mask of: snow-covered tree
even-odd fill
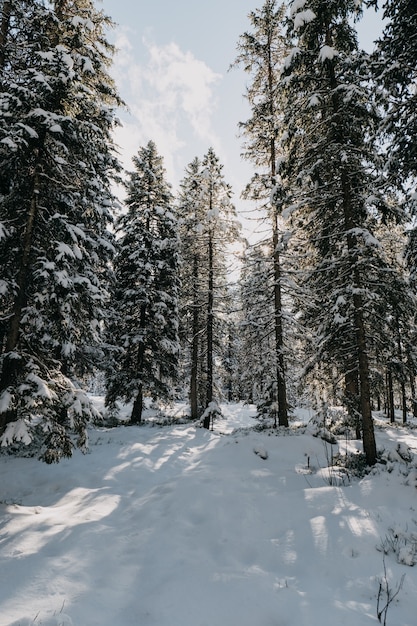
[[[222,361],[228,346],[222,345],[221,333],[226,327],[224,322],[227,299],[227,246],[238,237],[239,229],[235,209],[231,201],[231,188],[225,181],[222,171],[223,167],[211,147],[201,162],[197,158],[189,165],[182,183],[179,198],[179,207],[182,259],[181,334],[188,348],[189,359],[191,415],[195,417],[215,400],[215,356]],[[204,424],[208,429],[210,421],[210,414],[206,411]]]
[[[216,337],[216,326],[219,327],[221,320],[221,304],[224,299],[227,273],[227,263],[226,259],[227,245],[236,240],[239,234],[239,228],[235,208],[231,201],[231,188],[226,182],[222,172],[223,166],[211,147],[202,160],[201,200],[205,213],[202,233],[207,265],[206,304],[206,362],[207,366],[206,395],[206,409],[210,406],[215,399],[214,394],[214,372]],[[209,428],[210,422],[210,415],[206,410],[204,423],[204,427]]]
[[[373,74],[379,86],[383,87],[382,100],[384,111],[381,127],[388,136],[388,168],[403,184],[411,175],[414,179],[417,175],[417,94],[416,90],[417,74],[417,41],[415,36],[417,28],[417,12],[415,4],[412,0],[385,0],[382,4],[385,26],[381,37],[377,42],[376,49],[373,55]]]
[[[240,341],[240,369],[241,385],[244,399],[257,405],[260,413],[266,413],[265,409],[269,406],[269,413],[276,416],[276,400],[271,393],[276,382],[275,372],[274,343],[274,304],[271,298],[273,280],[272,261],[270,253],[270,247],[263,242],[247,249],[243,258],[240,286],[240,298],[242,310],[239,329]]]
[[[252,114],[249,120],[240,125],[246,139],[244,156],[253,163],[257,171],[245,192],[245,196],[262,202],[262,209],[267,212],[271,224],[272,240],[271,252],[273,271],[273,280],[265,283],[271,287],[270,299],[273,304],[273,311],[275,342],[275,358],[273,362],[275,386],[277,396],[273,405],[277,405],[279,425],[288,426],[286,371],[285,363],[282,282],[282,262],[280,252],[280,233],[282,205],[279,197],[282,193],[282,184],[278,177],[277,161],[280,156],[278,138],[282,132],[282,109],[280,105],[280,76],[287,45],[286,38],[283,33],[283,20],[285,13],[285,5],[274,0],[266,0],[261,9],[253,11],[248,15],[253,31],[242,34],[238,46],[238,55],[236,63],[244,66],[245,71],[251,75],[251,82],[246,91],[246,96],[250,105]]]
[[[2,2],[0,98],[0,167],[2,174],[0,189],[0,291],[2,295],[0,317],[2,341],[0,388],[0,427],[3,444],[16,439],[30,440],[30,426],[35,423],[45,441],[44,459],[51,462],[72,452],[71,430],[78,432],[80,446],[86,443],[85,424],[94,411],[76,380],[94,369],[101,357],[101,329],[107,303],[108,265],[113,252],[112,237],[108,230],[114,200],[110,185],[119,168],[113,149],[111,134],[115,121],[113,111],[120,101],[108,72],[113,48],[107,43],[105,32],[111,22],[90,0]]]
[[[130,174],[127,186],[126,212],[117,220],[118,250],[115,260],[115,286],[112,299],[114,320],[110,326],[109,341],[114,347],[114,357],[108,375],[107,404],[113,407],[118,399],[128,402],[134,401],[130,419],[132,423],[140,423],[142,419],[143,401],[146,394],[158,400],[171,400],[178,373],[178,329],[179,245],[176,219],[173,208],[173,198],[169,184],[166,180],[162,157],[158,154],[155,144],[151,141],[132,158],[135,168]]]
[[[379,303],[387,299],[387,273],[395,271],[389,264],[376,231],[383,230],[388,223],[402,217],[396,207],[387,203],[379,194],[374,175],[376,147],[370,138],[374,136],[376,116],[361,69],[364,57],[359,53],[356,33],[352,23],[358,12],[358,3],[353,0],[295,0],[291,5],[290,33],[296,42],[287,59],[284,82],[286,93],[287,158],[284,169],[294,189],[292,212],[293,225],[304,232],[310,262],[304,277],[304,286],[308,294],[303,306],[305,322],[314,331],[317,363],[333,362],[342,377],[355,379],[359,397],[356,409],[361,419],[364,451],[369,465],[376,462],[376,450],[371,408],[370,365],[370,346],[379,330],[372,326]]]
[[[184,374],[189,383],[189,394],[191,418],[195,420],[201,415],[205,407],[205,398],[202,391],[205,367],[203,362],[205,327],[205,285],[207,281],[206,268],[202,243],[203,224],[205,219],[204,207],[201,201],[201,185],[202,181],[201,162],[196,157],[188,166],[185,171],[185,175],[181,183],[178,198],[178,208],[179,230],[181,246],[181,281],[180,304],[180,340]]]

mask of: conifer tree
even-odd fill
[[[239,230],[235,209],[231,201],[231,188],[226,182],[222,171],[223,166],[211,147],[201,162],[196,158],[187,169],[181,187],[179,206],[182,257],[182,279],[183,289],[181,298],[182,322],[182,334],[191,349],[189,362],[191,415],[196,418],[197,412],[208,408],[216,399],[216,356],[222,361],[227,347],[222,345],[221,332],[225,327],[222,319],[226,310],[227,300],[227,245],[238,238]],[[208,429],[210,422],[210,412],[204,411],[204,426]]]
[[[178,262],[179,246],[176,219],[173,210],[173,198],[170,187],[166,181],[162,158],[157,152],[155,144],[151,141],[133,158],[135,169],[130,173],[127,188],[126,213],[121,215],[116,225],[119,236],[117,255],[115,261],[115,287],[113,295],[114,319],[110,329],[109,341],[115,348],[115,357],[108,375],[107,405],[114,406],[118,399],[128,402],[134,401],[130,419],[131,423],[140,423],[142,419],[143,403],[146,394],[157,400],[171,400],[178,375],[178,298],[179,276]]]
[[[206,361],[207,367],[206,378],[206,408],[207,410],[215,399],[214,371],[216,338],[216,328],[219,324],[221,316],[216,311],[216,305],[221,310],[220,304],[225,294],[227,270],[225,255],[227,244],[231,243],[237,239],[239,230],[235,208],[231,201],[231,188],[225,181],[222,171],[223,167],[211,147],[202,160],[201,200],[205,214],[205,220],[203,224],[203,233],[207,267],[206,302]],[[210,412],[205,411],[204,428],[210,428]]]
[[[202,243],[203,225],[205,218],[204,208],[201,198],[202,173],[200,160],[196,157],[185,170],[185,175],[181,183],[178,201],[178,210],[179,230],[181,246],[181,284],[180,307],[180,337],[182,349],[184,373],[189,381],[189,394],[191,419],[196,420],[203,411],[205,399],[202,395],[202,389],[204,377],[203,361],[205,328],[204,301],[205,290],[203,286],[207,283],[206,268]]]
[[[308,290],[310,300],[304,305],[305,318],[315,334],[317,360],[323,363],[333,361],[342,376],[355,378],[359,396],[357,410],[361,419],[364,451],[369,465],[376,463],[376,449],[371,408],[370,363],[370,345],[377,331],[371,326],[378,303],[387,298],[386,274],[393,271],[376,235],[376,229],[402,216],[381,198],[374,179],[376,149],[372,139],[376,117],[366,89],[365,77],[361,77],[362,57],[358,50],[357,37],[351,22],[359,10],[355,0],[334,1],[310,0],[300,2],[294,0],[289,30],[296,42],[286,61],[286,123],[288,130],[286,148],[288,157],[284,167],[294,189],[293,224],[304,231],[311,258],[309,270],[305,275],[305,286]]]
[[[278,406],[278,423],[282,426],[288,426],[286,377],[284,346],[284,323],[282,285],[282,262],[280,252],[280,215],[282,208],[280,201],[280,182],[277,170],[279,136],[282,131],[282,110],[279,106],[279,80],[287,44],[283,31],[283,20],[286,7],[275,0],[266,0],[261,9],[251,12],[248,16],[254,31],[244,33],[240,38],[236,63],[244,66],[245,70],[251,75],[252,81],[247,90],[246,95],[251,107],[252,117],[240,125],[246,140],[244,156],[252,162],[258,170],[245,192],[245,196],[257,200],[261,200],[270,220],[272,233],[271,253],[273,264],[273,276],[271,298],[273,305],[275,344],[275,382],[277,397],[275,402]]]
[[[101,329],[107,304],[108,262],[113,253],[112,238],[108,230],[114,201],[110,186],[119,168],[113,149],[111,134],[114,123],[113,109],[121,103],[107,69],[111,63],[112,48],[106,40],[105,31],[111,22],[90,0],[57,1],[53,2],[15,0],[2,3],[0,126],[0,168],[2,175],[0,190],[0,288],[2,295],[0,318],[2,345],[0,385],[0,428],[3,444],[16,439],[28,442],[33,436],[30,432],[33,421],[45,442],[43,456],[49,463],[72,453],[71,430],[78,433],[80,446],[86,444],[85,424],[94,412],[89,401],[77,382],[84,375],[93,371],[101,356]]]
[[[242,310],[240,322],[240,353],[241,383],[245,400],[257,404],[259,415],[272,414],[276,419],[276,398],[273,393],[276,380],[274,373],[275,368],[274,347],[274,304],[271,298],[273,279],[273,273],[272,260],[269,247],[263,242],[247,249],[243,261],[240,283],[240,298]]]

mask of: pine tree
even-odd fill
[[[181,183],[178,199],[178,208],[179,230],[181,246],[181,283],[180,306],[180,336],[182,348],[184,374],[189,382],[189,392],[191,419],[196,420],[202,413],[204,409],[204,399],[201,392],[203,384],[203,375],[202,362],[204,347],[203,337],[205,333],[204,314],[204,291],[203,286],[207,281],[202,242],[203,223],[205,218],[204,207],[201,201],[201,187],[202,181],[201,162],[196,157],[186,169],[184,178]]]
[[[260,243],[247,249],[243,259],[240,286],[240,298],[242,309],[239,334],[241,342],[240,355],[241,378],[244,397],[248,402],[257,404],[259,415],[272,414],[276,417],[277,401],[273,394],[275,379],[274,303],[271,298],[273,279],[273,270],[270,249],[266,244]]]
[[[113,301],[115,319],[109,334],[109,341],[116,349],[112,368],[109,372],[106,403],[113,407],[118,399],[133,403],[130,423],[141,423],[144,395],[151,395],[154,399],[168,401],[173,398],[173,391],[178,375],[178,298],[179,276],[178,262],[179,248],[176,219],[173,210],[173,197],[169,185],[166,181],[162,158],[157,152],[155,144],[151,141],[133,158],[135,169],[130,173],[127,185],[126,213],[120,216],[116,225],[119,236],[118,251],[115,261],[115,286]]]
[[[2,60],[0,116],[0,167],[2,174],[0,193],[0,251],[2,303],[1,307],[2,347],[0,387],[0,427],[3,444],[18,438],[29,441],[31,424],[34,419],[45,443],[44,457],[49,463],[72,453],[71,430],[78,432],[80,446],[86,444],[86,422],[93,414],[93,408],[76,380],[93,371],[101,356],[101,328],[107,305],[108,264],[113,252],[112,237],[108,230],[114,201],[110,186],[119,168],[113,149],[111,134],[114,123],[113,109],[120,101],[107,69],[111,61],[112,47],[106,42],[105,31],[111,22],[90,0],[44,2],[16,0],[2,5]]]
[[[182,322],[182,334],[191,349],[189,360],[191,413],[193,418],[203,409],[210,407],[215,400],[216,378],[215,360],[225,361],[225,347],[222,343],[221,336],[225,326],[223,320],[227,304],[227,246],[238,237],[239,229],[235,209],[231,201],[231,188],[225,181],[222,171],[223,166],[211,147],[201,162],[197,158],[189,165],[182,183],[179,199],[179,207],[182,257],[182,279],[183,289],[181,298]],[[204,411],[204,426],[208,429],[210,422],[210,411]]]
[[[415,36],[417,28],[417,10],[414,0],[384,0],[383,5],[383,15],[385,25],[382,37],[378,40],[373,59],[373,74],[378,84],[384,90],[381,102],[385,108],[381,128],[387,135],[389,140],[388,151],[388,170],[404,184],[411,175],[414,179],[417,175],[417,95],[415,87],[417,79],[417,41]]]
[[[214,372],[216,337],[216,323],[218,327],[221,318],[215,307],[220,304],[224,296],[227,271],[225,256],[227,245],[237,239],[239,230],[235,208],[231,201],[231,188],[225,181],[222,172],[223,167],[211,147],[204,157],[202,163],[201,201],[205,211],[205,220],[203,226],[204,243],[207,261],[206,310],[206,362],[207,366],[206,395],[206,409],[209,409],[214,400]],[[210,428],[210,411],[205,411],[204,428]]]
[[[293,2],[290,29],[295,45],[286,62],[286,76],[284,80],[287,97],[286,123],[288,128],[286,171],[294,187],[293,224],[304,231],[311,256],[310,269],[305,275],[304,285],[308,289],[309,301],[304,305],[305,319],[314,331],[318,363],[334,362],[342,376],[355,380],[359,396],[357,409],[361,419],[364,451],[369,465],[376,463],[376,449],[371,408],[370,363],[370,346],[377,332],[372,326],[378,303],[385,300],[387,295],[386,273],[393,271],[376,236],[376,230],[402,216],[380,197],[373,173],[376,168],[375,145],[371,140],[377,119],[361,72],[363,57],[358,50],[356,32],[351,24],[359,6],[354,0],[334,1],[310,0],[302,3]]]
[[[282,124],[282,113],[279,107],[279,80],[287,43],[282,31],[285,6],[274,0],[266,0],[261,9],[252,12],[248,15],[254,32],[242,34],[238,47],[239,54],[235,63],[243,65],[246,71],[252,75],[252,81],[246,93],[252,112],[251,118],[240,126],[247,140],[244,155],[259,169],[248,186],[245,195],[251,199],[262,200],[269,217],[272,229],[272,241],[271,252],[273,263],[273,278],[271,294],[274,312],[275,354],[275,371],[279,425],[288,427],[286,376],[284,349],[284,338],[282,280],[282,262],[280,252],[280,214],[282,210],[279,195],[280,183],[277,170],[278,150],[278,140]]]

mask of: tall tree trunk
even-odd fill
[[[144,366],[145,343],[143,337],[139,343],[138,349],[137,368],[137,377],[141,380],[136,397],[134,401],[130,418],[130,422],[133,424],[140,424],[142,420],[143,404],[143,388],[142,379]],[[140,331],[144,332],[146,325],[146,304],[141,304],[140,321]]]
[[[227,368],[228,382],[227,386],[228,396],[228,402],[232,402],[233,397],[232,362],[233,351],[232,348],[232,334],[229,326],[228,331],[228,363]]]
[[[362,282],[359,270],[357,266],[357,238],[353,233],[357,225],[351,201],[351,188],[347,175],[342,170],[341,177],[343,200],[344,223],[347,234],[347,244],[348,250],[352,256],[352,265],[354,282],[353,305],[353,312],[356,342],[356,352],[358,364],[359,388],[359,400],[362,423],[363,446],[368,466],[376,463],[377,455],[373,421],[371,407],[371,401],[370,380],[365,325],[363,313],[363,301],[361,293]]]
[[[213,401],[213,336],[214,314],[213,310],[214,304],[214,270],[213,263],[214,259],[213,242],[213,236],[211,232],[209,233],[208,252],[208,291],[207,314],[207,375],[206,398],[206,407]],[[210,415],[207,415],[204,420],[204,427],[208,429],[210,428]],[[210,197],[210,211],[212,210]]]
[[[406,397],[404,369],[401,371],[400,378],[401,399],[402,403],[402,419],[403,423],[407,423],[407,406]],[[399,361],[403,366],[403,352],[401,338],[401,332],[399,319],[397,315],[396,322],[397,339],[398,351],[398,357]]]
[[[410,355],[408,353],[408,366],[410,385],[411,396],[412,408],[413,417],[417,417],[417,401],[416,394],[415,379],[415,375],[414,368],[411,361]]]
[[[391,423],[395,423],[395,417],[394,396],[393,385],[392,372],[388,367],[387,376],[387,415]]]
[[[358,352],[359,377],[360,387],[360,404],[362,420],[363,444],[364,451],[368,465],[372,466],[376,463],[377,455],[373,421],[371,409],[371,397],[369,377],[369,365],[367,352],[365,328],[363,316],[363,308],[362,297],[357,293],[353,295],[355,323]]]
[[[285,373],[285,364],[283,351],[284,343],[282,317],[281,271],[280,262],[277,215],[275,210],[274,221],[273,239],[274,253],[274,310],[275,332],[275,346],[277,369],[276,373],[277,377],[278,422],[280,426],[288,427],[287,399]]]
[[[275,204],[272,208],[272,232],[273,252],[274,294],[274,315],[275,337],[276,366],[278,413],[278,425],[288,427],[287,398],[285,372],[284,345],[282,314],[281,270],[281,265],[279,249],[278,211]],[[268,33],[268,81],[269,101],[271,120],[275,120],[274,89],[274,77],[272,61],[272,33]],[[270,165],[271,181],[273,188],[276,184],[276,152],[275,137],[273,133],[270,142]]]
[[[193,283],[192,287],[193,291],[193,308],[192,331],[191,365],[190,388],[190,400],[191,418],[195,421],[198,417],[198,367],[199,345],[199,314],[198,291],[198,259],[196,254],[194,254],[193,261]]]
[[[354,364],[345,374],[345,396],[348,413],[355,428],[356,439],[360,441],[362,437],[361,432],[361,426],[359,416],[360,416],[359,397],[359,389],[358,372]]]
[[[13,310],[6,333],[6,337],[4,353],[5,353],[0,380],[0,393],[15,383],[19,369],[22,365],[20,359],[16,358],[15,350],[18,344],[23,310],[26,305],[27,297],[27,288],[30,271],[30,259],[32,247],[33,233],[35,225],[38,208],[39,182],[37,173],[35,173],[33,190],[26,221],[23,238],[22,253],[17,282],[17,290],[13,306]],[[0,432],[10,422],[16,419],[16,411],[13,409],[0,413]]]

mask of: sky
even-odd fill
[[[97,4],[117,23],[109,37],[118,49],[112,70],[121,95],[128,107],[128,111],[120,111],[119,116],[123,125],[117,132],[116,141],[120,148],[122,164],[128,171],[132,169],[131,157],[151,139],[163,157],[168,179],[175,191],[184,175],[185,168],[196,156],[202,159],[209,147],[213,147],[222,164],[226,182],[232,186],[235,204],[240,211],[250,208],[239,196],[252,175],[252,165],[241,159],[242,144],[238,124],[250,118],[250,110],[244,96],[246,85],[250,77],[240,68],[230,68],[236,57],[236,48],[240,35],[251,28],[247,14],[263,5],[263,0],[212,0],[206,3],[199,0],[161,0],[154,2],[147,0],[103,0]],[[360,27],[361,44],[370,48],[378,33],[379,21],[372,10]]]

